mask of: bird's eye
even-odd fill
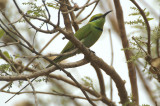
[[[91,22],[96,20],[100,18],[101,16],[97,17],[95,17],[91,20],[89,21]]]

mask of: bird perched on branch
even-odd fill
[[[103,27],[105,22],[105,16],[112,11],[109,11],[104,14],[97,14],[91,17],[91,18],[87,24],[87,25],[84,26],[77,31],[74,35],[78,40],[82,42],[85,46],[89,48],[90,47],[95,44],[95,43],[100,37],[103,31]],[[61,52],[62,54],[65,53],[69,52],[75,49],[76,49],[76,48],[72,42],[70,40],[66,45]],[[57,63],[62,61],[63,60],[68,58],[80,52],[80,50],[76,50],[78,51],[76,53],[63,56],[63,55],[61,56],[57,56],[53,61]],[[47,66],[49,67],[52,65]]]

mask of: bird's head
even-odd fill
[[[112,11],[109,11],[104,14],[99,13],[101,14],[97,14],[91,17],[92,18],[88,21],[91,22],[101,19],[104,19],[107,14],[111,12]]]

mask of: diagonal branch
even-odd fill
[[[33,93],[35,101],[35,105],[38,106],[37,98],[35,89],[31,81],[27,78],[26,78],[30,85],[33,90]]]
[[[115,7],[116,11],[116,15],[118,23],[120,33],[119,33],[120,35],[123,47],[124,48],[129,48],[129,44],[126,33],[124,23],[123,13],[121,5],[119,0],[113,0],[114,2]],[[133,102],[135,102],[135,105],[139,105],[139,99],[138,94],[137,81],[135,68],[134,63],[130,62],[127,63],[128,66],[129,76],[131,84],[132,93],[133,97]],[[124,53],[125,51],[125,56],[127,61],[130,60],[131,56],[132,56],[132,52],[129,50],[125,50]]]
[[[150,44],[151,37],[150,26],[146,16],[144,12],[141,8],[137,3],[135,0],[131,0],[132,3],[137,7],[145,22],[147,28],[146,28],[148,35],[148,39],[147,46],[148,54],[151,55],[151,51],[150,46],[151,48],[151,42]]]
[[[141,72],[138,64],[136,64],[136,68],[139,76],[142,82],[143,82],[143,86],[144,86],[149,96],[153,103],[155,103],[155,106],[157,106],[157,102],[154,96],[153,95],[153,94],[149,86],[148,86],[146,81],[144,77]]]
[[[91,64],[94,68],[97,74],[100,86],[100,90],[101,96],[103,102],[110,106],[116,106],[115,103],[114,103],[106,97],[105,90],[105,86],[103,77],[102,73],[100,69],[97,65],[96,63],[92,62],[91,63]]]
[[[105,90],[105,88],[103,76],[101,71],[98,66],[94,63],[91,63],[91,64],[94,68],[97,74],[98,79],[99,81],[100,87],[100,91],[102,96],[106,97]]]

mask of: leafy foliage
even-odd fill
[[[126,21],[125,24],[132,25],[130,26],[136,29],[134,31],[129,34],[133,35],[131,36],[136,35],[135,40],[136,38],[136,40],[143,49],[146,50],[147,46],[147,42],[148,38],[147,38],[148,36],[147,35],[146,26],[144,21],[139,11],[136,7],[130,7],[131,11],[132,10],[134,11],[128,15],[134,17],[134,20],[132,21]],[[139,46],[135,43],[135,41],[130,40],[131,47],[130,48],[126,48],[123,50],[132,50],[134,54],[128,62],[132,62],[137,60],[139,58],[145,58],[146,55],[145,55],[144,51],[141,50]],[[157,29],[159,28],[155,27],[152,31],[151,35],[152,41],[151,45],[149,45],[153,48],[156,48],[152,46],[155,44],[154,43],[158,37],[157,34]],[[150,21],[154,19],[155,18],[150,18],[150,14],[147,10],[146,12],[146,8],[144,9],[143,10],[146,16],[148,21]]]
[[[96,91],[94,87],[93,81],[90,77],[86,76],[83,78],[82,77],[82,81],[85,83],[83,84],[89,88],[94,89],[92,90]]]
[[[145,26],[145,23],[143,19],[142,18],[141,14],[140,14],[138,9],[135,7],[131,7],[130,9],[134,10],[134,12],[128,15],[134,17],[135,17],[135,20],[131,21],[126,21],[125,23],[130,25],[134,25],[141,24],[143,26]],[[150,21],[154,19],[155,18],[149,18],[150,13],[147,11],[146,12],[146,8],[143,10],[146,16],[148,21]],[[136,19],[135,15],[136,16],[139,18]]]
[[[30,7],[31,8],[27,11],[27,15],[28,14],[34,17],[42,17],[47,18],[46,13],[46,9],[45,11],[44,5],[43,5],[38,6],[36,3],[37,2],[27,2],[25,3],[24,1],[23,5],[29,5]],[[57,9],[59,9],[58,3],[56,2],[52,2],[50,3],[46,3],[45,5],[52,8]],[[34,0],[36,1],[38,0]]]
[[[0,72],[1,76],[9,75],[8,72],[12,71],[12,70],[9,64],[1,64],[0,67]]]
[[[3,53],[7,58],[11,59],[11,57],[7,51],[4,51]]]
[[[142,104],[142,106],[151,106],[147,104],[146,104]]]
[[[0,39],[4,34],[5,32],[1,29],[0,30]]]
[[[37,6],[37,4],[32,2],[26,2],[28,3],[23,3],[23,5],[30,5],[30,10],[27,11],[27,15],[28,14],[35,17],[46,17],[45,11],[42,7],[44,6]]]

